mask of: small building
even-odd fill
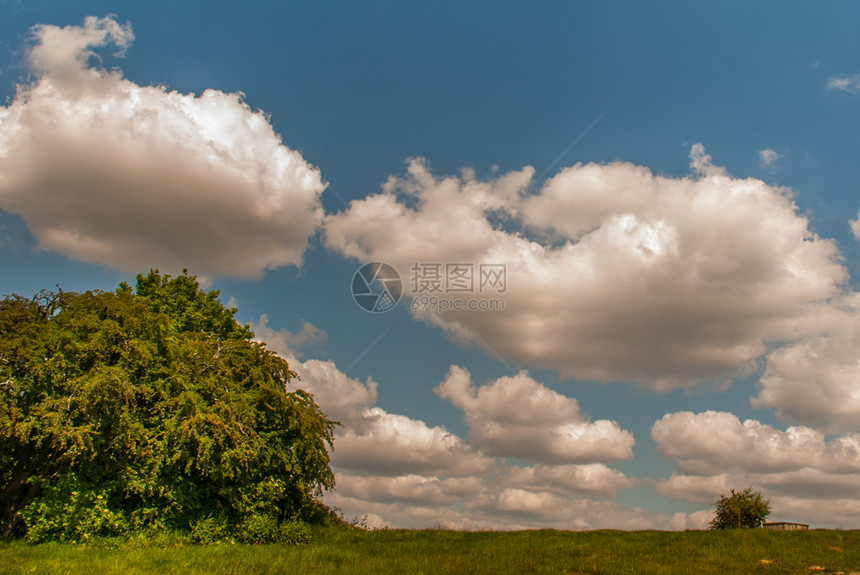
[[[808,524],[797,523],[787,522],[767,522],[762,524],[762,528],[766,529],[782,531],[805,530],[809,528]]]

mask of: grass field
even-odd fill
[[[112,545],[98,544],[86,547],[66,544],[29,545],[20,541],[0,542],[0,574],[34,573],[39,574],[267,574],[271,573],[360,574],[408,573],[413,574],[655,574],[728,573],[761,574],[860,573],[860,531],[815,530],[794,532],[750,530],[679,532],[566,531],[468,532],[437,530],[386,530],[330,529],[315,531],[313,542],[302,546],[265,545],[256,546],[222,544],[207,546],[171,544],[169,540]]]

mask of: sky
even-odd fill
[[[0,293],[29,296],[43,289],[109,290],[150,270],[194,274],[272,349],[285,357],[328,416],[340,422],[331,458],[338,486],[323,501],[368,526],[475,529],[706,529],[717,497],[751,486],[772,501],[772,519],[829,528],[860,528],[860,43],[857,3],[519,2],[208,2],[0,1]]]

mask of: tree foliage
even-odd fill
[[[32,298],[4,297],[0,307],[0,535],[25,535],[31,540],[81,540],[93,536],[163,528],[192,530],[215,526],[227,535],[246,523],[266,523],[274,534],[279,526],[328,511],[317,501],[323,490],[335,486],[327,448],[332,446],[334,425],[305,391],[286,388],[296,376],[287,362],[252,339],[253,333],[234,319],[235,310],[224,308],[215,291],[204,292],[193,275],[173,278],[156,272],[138,276],[135,290],[123,282],[115,292],[43,292]]]
[[[730,496],[722,495],[715,503],[715,516],[710,522],[711,529],[743,528],[755,528],[760,527],[765,518],[769,515],[771,510],[770,501],[764,498],[760,492],[754,492],[750,486],[739,493],[732,489]]]

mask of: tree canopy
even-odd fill
[[[235,310],[222,306],[217,291],[204,292],[194,276],[171,277],[154,271],[138,276],[135,290],[123,282],[114,292],[42,292],[34,297],[6,296],[0,305],[0,535],[25,535],[31,540],[74,540],[146,529],[198,529],[228,533],[263,524],[271,532],[297,518],[306,519],[328,512],[318,500],[323,490],[334,488],[327,447],[332,447],[334,426],[307,392],[290,386],[297,377],[284,360],[253,339],[251,330],[234,319]]]
[[[710,522],[711,529],[743,528],[755,528],[760,527],[765,518],[769,515],[771,510],[770,501],[764,498],[760,492],[753,491],[751,486],[738,493],[732,488],[730,496],[722,495],[715,503],[715,516]]]

